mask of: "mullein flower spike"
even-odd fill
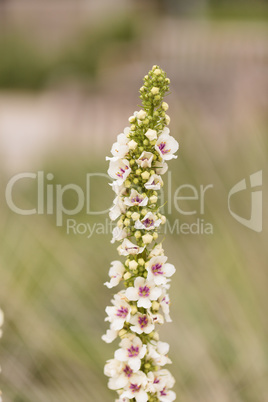
[[[2,310],[0,308],[0,339],[2,336],[2,330],[1,328],[3,324],[4,320],[4,315]],[[0,389],[0,402],[2,402],[1,394],[2,394]],[[1,371],[1,366],[0,368],[0,373]]]
[[[125,257],[125,262],[113,261],[109,273],[110,281],[104,284],[110,289],[124,281],[125,288],[117,293],[111,301],[112,305],[106,308],[107,317],[110,327],[102,338],[108,344],[118,337],[122,339],[112,359],[107,361],[103,372],[109,377],[108,387],[118,393],[117,402],[135,401],[140,402],[166,402],[175,401],[176,395],[172,390],[175,380],[169,371],[163,367],[171,362],[168,356],[169,345],[159,340],[156,325],[171,321],[169,310],[170,301],[168,293],[170,286],[170,278],[175,272],[175,267],[167,261],[161,242],[157,243],[159,226],[167,221],[160,211],[158,192],[163,186],[162,176],[168,169],[167,161],[177,157],[173,154],[179,149],[178,142],[171,136],[168,127],[170,119],[166,113],[169,105],[162,99],[168,91],[170,81],[163,70],[156,65],[144,78],[144,84],[140,89],[140,97],[144,108],[135,112],[129,119],[130,127],[125,128],[123,133],[118,135],[111,149],[112,157],[106,157],[110,162],[108,174],[114,180],[111,186],[116,195],[109,216],[112,221],[117,221],[117,225],[114,229],[112,243],[119,241],[118,254]]]

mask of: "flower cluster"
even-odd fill
[[[3,324],[4,320],[4,315],[2,310],[0,308],[0,339],[2,336],[2,330],[1,328]],[[0,402],[2,402],[1,393],[1,389],[0,392]],[[1,368],[0,366],[0,370],[1,372]]]
[[[163,185],[162,175],[168,170],[167,161],[172,159],[179,146],[176,140],[171,136],[168,127],[170,119],[166,113],[169,105],[162,99],[169,90],[170,81],[163,70],[155,65],[152,69],[144,78],[144,84],[140,89],[140,96],[143,106],[141,110],[135,112],[129,119],[130,127],[125,128],[123,133],[119,134],[111,149],[112,157],[107,158],[110,162],[108,174],[114,180],[111,186],[116,195],[109,215],[112,221],[117,221],[113,234],[112,243],[119,241],[118,254],[125,257],[125,262],[113,261],[109,273],[110,281],[104,284],[109,288],[113,288],[123,281],[125,288],[117,293],[111,301],[112,305],[106,308],[107,317],[110,327],[102,338],[108,344],[118,337],[122,339],[112,359],[107,361],[104,372],[109,378],[108,387],[118,393],[117,402],[135,401],[140,402],[167,402],[174,401],[177,395],[171,390],[175,381],[170,372],[162,367],[171,362],[168,356],[169,344],[160,341],[156,326],[171,321],[169,310],[170,301],[168,293],[170,285],[170,278],[175,272],[175,267],[167,261],[161,242],[157,243],[159,226],[167,220],[160,212],[159,197],[158,193]]]

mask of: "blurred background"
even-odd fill
[[[171,344],[172,372],[176,378],[177,400],[183,402],[268,402],[267,237],[266,187],[268,110],[268,0],[116,0],[103,1],[83,0],[0,0],[0,306],[5,312],[4,334],[0,343],[1,385],[5,402],[107,402],[115,399],[115,394],[108,390],[103,368],[106,360],[112,357],[117,344],[105,345],[100,338],[107,328],[104,309],[114,293],[104,287],[111,261],[118,258],[115,246],[110,244],[111,234],[102,232],[107,222],[108,214],[88,215],[85,208],[74,216],[64,216],[63,226],[56,226],[55,214],[18,215],[8,207],[5,197],[6,185],[15,174],[45,172],[44,193],[50,186],[76,184],[86,192],[86,174],[106,174],[107,166],[105,160],[116,137],[128,124],[128,117],[138,108],[141,79],[154,64],[160,65],[171,79],[171,93],[166,100],[170,105],[171,133],[180,143],[179,158],[169,164],[173,183],[166,183],[166,197],[170,196],[171,210],[166,212],[171,228],[178,222],[191,224],[202,220],[213,227],[213,234],[182,234],[168,229],[163,245],[171,263],[177,267],[171,290],[173,322],[161,328],[161,338]],[[249,187],[249,175],[263,170],[263,231],[258,233],[238,223],[228,212],[228,193],[235,184],[245,178]],[[206,193],[203,214],[200,210],[200,200],[184,202],[181,207],[187,211],[197,210],[196,214],[186,216],[178,213],[172,200],[175,190],[182,184],[191,184],[200,192],[200,186],[213,185]],[[96,176],[90,186],[91,211],[100,211],[110,207],[113,194],[105,177]],[[14,186],[14,202],[22,209],[37,208],[37,180],[23,179]],[[232,211],[250,219],[251,197],[250,188],[234,196],[231,201]],[[92,236],[67,231],[67,218],[95,227]],[[75,208],[77,201],[75,193],[70,191],[64,197],[65,208]]]

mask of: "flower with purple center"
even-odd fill
[[[176,393],[170,390],[165,387],[163,389],[159,391],[157,395],[159,399],[160,402],[173,402],[176,398]]]
[[[156,143],[155,148],[162,158],[162,159],[167,160],[173,159],[178,157],[173,154],[178,150],[179,146],[178,142],[171,136],[169,134],[169,129],[166,129],[159,137]]]
[[[159,392],[160,394],[163,389],[165,393],[166,392],[168,391],[166,390],[173,387],[175,383],[175,379],[174,378],[168,370],[164,369],[153,372],[149,372],[147,376],[148,380],[148,391],[154,394],[154,393]]]
[[[122,279],[123,275],[125,271],[125,267],[124,266],[121,262],[116,260],[111,263],[112,265],[110,268],[109,272],[110,282],[106,282],[103,284],[109,288],[111,288],[117,286]]]
[[[148,381],[146,376],[145,373],[141,372],[137,372],[131,377],[131,381],[129,383],[127,388],[126,386],[123,393],[122,393],[120,398],[128,398],[127,400],[133,399],[134,397],[136,402],[147,402],[149,398],[147,393],[146,386]]]
[[[144,151],[136,161],[137,165],[143,168],[151,168],[152,163],[154,155],[150,152],[148,152]]]
[[[153,174],[145,184],[146,185],[144,185],[147,190],[160,190],[163,185],[163,181],[161,177],[162,176],[156,175],[158,174]]]
[[[155,256],[157,257],[152,257],[147,264],[146,268],[148,272],[148,274],[147,279],[152,281],[157,285],[165,285],[167,282],[167,278],[171,277],[175,272],[176,271],[174,265],[167,263],[167,257],[165,256]]]
[[[128,353],[128,357],[132,358],[133,357],[137,357],[139,354],[139,348],[137,345],[136,347],[132,345],[131,346],[131,347],[127,349]]]
[[[161,223],[161,219],[157,219],[156,215],[151,212],[148,212],[144,217],[142,220],[139,220],[135,222],[135,229],[142,230],[152,230],[159,226]]]
[[[153,317],[151,314],[143,314],[139,312],[133,316],[131,316],[130,321],[131,325],[130,329],[134,332],[138,334],[146,333],[147,334],[151,333],[155,328]]]
[[[129,365],[125,365],[125,369],[124,367],[123,371],[126,377],[130,378],[132,376],[133,372],[133,370],[131,369]]]
[[[115,351],[115,356],[114,354],[115,359],[116,359],[123,362],[127,362],[128,366],[135,372],[139,370],[141,366],[141,360],[145,355],[147,348],[147,346],[143,344],[139,337],[135,336],[134,337],[128,338],[124,338],[120,343],[121,348]]]
[[[137,192],[136,190],[132,189],[131,188],[130,196],[124,198],[124,203],[125,205],[130,207],[133,206],[146,206],[148,203],[148,197]]]
[[[133,243],[129,240],[128,239],[124,239],[121,245],[118,247],[118,251],[120,255],[127,256],[131,254],[132,255],[134,255],[142,253],[144,249],[144,247],[140,247]]]
[[[157,300],[161,295],[162,293],[162,289],[158,287],[155,286],[154,282],[147,281],[145,278],[141,277],[137,277],[134,282],[134,287],[130,287],[126,289],[126,297],[131,301],[137,301],[137,306],[139,307],[150,308],[153,300]]]
[[[108,316],[105,320],[110,322],[111,324],[111,329],[117,331],[118,331],[124,327],[125,322],[129,322],[131,312],[131,308],[125,298],[124,292],[122,290],[122,292],[114,296],[114,299],[112,300],[113,306],[107,306],[105,310]]]
[[[112,160],[110,161],[110,165],[108,171],[109,176],[114,179],[117,180],[118,185],[119,185],[123,184],[126,179],[131,172],[131,167],[130,169],[129,161],[126,159],[119,159],[117,160]]]

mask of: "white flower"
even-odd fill
[[[124,185],[124,184],[119,185],[117,181],[114,181],[111,183],[108,184],[112,187],[112,189],[116,194],[117,196],[125,193],[126,189]]]
[[[136,190],[132,189],[129,197],[125,197],[124,200],[124,204],[127,206],[146,206],[148,202],[148,197],[137,192]]]
[[[113,242],[118,241],[122,240],[127,237],[128,234],[125,228],[123,229],[118,228],[120,227],[115,227],[113,230],[113,237],[111,241],[111,243],[115,243]]]
[[[154,324],[152,316],[145,314],[143,314],[138,312],[138,313],[131,317],[129,322],[133,325],[130,328],[132,331],[137,333],[138,334],[144,333],[148,334],[153,331],[155,327]]]
[[[176,271],[174,265],[167,263],[166,264],[167,258],[168,257],[162,256],[157,256],[150,259],[146,268],[148,272],[148,276],[147,277],[149,281],[153,281],[157,286],[168,283],[167,282],[167,277],[171,277],[175,272]]]
[[[136,161],[136,162],[140,167],[144,168],[151,167],[151,166],[153,159],[154,155],[150,152],[143,151],[139,158]]]
[[[127,144],[120,144],[119,142],[115,142],[112,147],[111,152],[113,156],[113,158],[106,157],[108,158],[105,159],[110,160],[116,160],[125,157],[129,150],[129,148]]]
[[[129,127],[125,127],[123,131],[124,134],[126,138],[128,138],[131,130],[130,129]],[[117,141],[120,142],[118,138],[117,136]]]
[[[133,301],[137,301],[137,306],[139,307],[143,307],[147,309],[151,307],[152,303],[152,300],[156,300],[160,297],[162,293],[162,289],[158,287],[155,287],[155,286],[154,282],[150,282],[145,279],[146,278],[141,277],[137,277],[134,282],[134,287],[130,287],[126,289],[126,293],[125,293],[128,300]]]
[[[123,133],[120,133],[117,137],[117,141],[119,144],[126,145],[129,141],[129,140],[128,136],[130,131],[129,127],[126,127],[123,131]]]
[[[161,177],[162,176],[156,175],[158,174],[153,174],[145,184],[145,188],[149,190],[149,189],[154,190],[159,190],[163,185],[163,181]]]
[[[171,388],[173,387],[175,383],[175,379],[174,378],[168,370],[164,369],[163,369],[156,372],[149,372],[147,375],[148,383],[147,388],[149,392],[154,393],[155,393],[162,390],[166,387],[167,388]]]
[[[145,388],[147,384],[147,379],[146,375],[142,372],[140,372],[141,374],[135,373],[132,378],[129,385],[127,390],[126,390],[122,393],[121,398],[128,398],[133,399],[134,397],[136,402],[147,402],[148,400],[148,395],[146,391],[145,392]]]
[[[120,255],[126,256],[130,254],[132,255],[141,254],[144,249],[144,247],[140,247],[133,243],[127,239],[124,239],[121,245],[119,246],[118,251]]]
[[[142,110],[140,110],[136,115],[139,120],[143,120],[145,119],[147,115],[146,111]]]
[[[134,372],[128,364],[127,362],[123,362],[115,359],[111,359],[106,362],[104,369],[104,374],[109,377],[111,377],[109,381],[108,387],[113,390],[123,389],[121,388],[129,387],[130,383],[134,381],[139,381],[140,384],[148,379],[144,379],[144,374],[140,371]],[[142,379],[140,382],[139,378],[142,377]]]
[[[115,330],[108,329],[106,333],[107,334],[104,334],[101,338],[104,342],[109,343],[113,342],[113,340],[117,338],[118,334],[119,331],[115,331]]]
[[[105,310],[108,316],[109,317],[106,317],[105,321],[109,321],[111,324],[111,329],[117,331],[123,328],[125,322],[128,322],[130,318],[131,311],[131,307],[127,302],[124,296],[124,292],[123,294],[122,292],[115,295],[113,300],[112,301],[113,306],[107,306]]]
[[[167,390],[165,386],[162,390],[157,393],[157,395],[159,399],[160,402],[172,402],[176,399],[176,395],[174,391],[168,389]]]
[[[110,282],[106,282],[103,284],[109,288],[112,288],[118,285],[122,278],[125,271],[125,267],[124,266],[121,262],[116,260],[111,263],[112,265],[109,270],[109,272]]]
[[[148,129],[146,133],[145,134],[146,137],[151,141],[152,141],[157,138],[157,131],[152,129]]]
[[[149,255],[149,259],[150,258],[155,256],[164,255],[164,250],[162,246],[162,243],[160,243],[156,245],[151,251]]]
[[[167,354],[169,350],[169,344],[165,342],[157,341],[159,342],[151,341],[151,344],[148,344],[148,349],[147,358],[149,359],[153,359],[155,364],[161,366],[172,363],[170,362],[172,361],[168,358]]]
[[[128,402],[131,401],[127,398],[123,398],[119,397],[121,398],[115,400],[115,402]]]
[[[139,220],[135,222],[135,229],[150,230],[152,230],[159,226],[161,223],[161,219],[157,219],[156,214],[155,216],[152,212],[148,212],[142,220]]]
[[[124,205],[122,209],[121,207],[122,203],[121,205],[116,204],[110,209],[109,216],[112,221],[114,221],[123,213],[125,213],[126,208],[125,210]]]
[[[109,176],[112,178],[117,180],[118,184],[118,185],[122,185],[130,173],[131,169],[129,165],[129,161],[125,159],[119,159],[115,161],[111,160],[110,165],[108,171]]]
[[[169,309],[170,304],[170,300],[169,295],[165,292],[167,291],[163,290],[163,293],[159,301],[160,303],[160,305],[164,314],[166,322],[172,322],[172,319],[170,317],[170,307]]]
[[[125,213],[126,211],[126,207],[123,201],[123,200],[122,196],[119,195],[114,199],[113,204],[114,204],[112,208],[111,206],[109,213],[109,216],[112,221],[116,220],[120,215]]]
[[[128,364],[133,371],[137,371],[140,369],[141,365],[141,359],[145,356],[147,348],[147,346],[143,344],[139,337],[136,336],[132,339],[128,338],[124,338],[120,343],[120,349],[116,350],[114,355],[115,359],[116,359],[123,362],[128,362]]]
[[[142,236],[143,243],[146,244],[150,244],[152,242],[153,238],[153,236],[148,233],[146,233],[146,234]]]
[[[128,144],[128,146],[130,150],[134,150],[137,146],[137,142],[133,140],[131,140]]]
[[[162,162],[156,161],[154,165],[154,168],[157,175],[162,175],[166,173],[168,169],[168,166],[166,162]]]
[[[171,136],[169,134],[163,133],[159,136],[159,137],[156,143],[155,148],[160,155],[164,160],[169,160],[173,158],[177,158],[177,156],[173,155],[178,150],[179,146],[178,142]]]

